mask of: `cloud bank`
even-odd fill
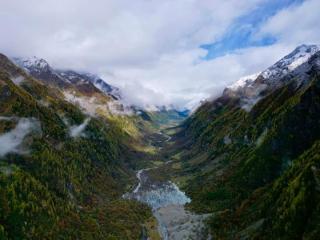
[[[267,67],[301,43],[320,43],[320,34],[318,30],[320,2],[316,0],[298,1],[302,3],[287,6],[278,11],[270,13],[258,27],[246,22],[244,27],[258,40],[271,36],[274,41],[272,45],[248,46],[233,46],[232,52],[212,59],[206,58],[211,51],[200,46],[211,44],[220,41],[244,15],[249,16],[266,4],[274,1],[258,0],[239,1],[235,0],[220,1],[216,0],[175,0],[151,1],[139,0],[134,1],[124,0],[93,1],[85,0],[54,1],[46,0],[41,1],[31,0],[27,2],[13,0],[2,2],[0,12],[0,51],[12,56],[37,56],[45,58],[55,67],[89,71],[95,72],[103,76],[106,81],[120,87],[124,94],[126,100],[140,105],[171,104],[181,107],[190,107],[205,98],[220,94],[224,87],[242,76],[260,71]],[[250,21],[254,22],[256,18],[252,17]]]
[[[4,134],[0,135],[0,157],[4,156],[9,153],[24,153],[26,152],[22,145],[23,142],[26,136],[32,132],[40,129],[40,123],[36,120],[32,118],[20,118],[15,128]],[[2,117],[0,117],[0,120],[5,121],[10,121],[14,120],[14,118]]]

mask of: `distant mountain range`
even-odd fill
[[[134,113],[137,111],[162,112],[164,113],[172,110],[178,114],[184,115],[190,111],[186,110],[178,110],[173,106],[150,106],[145,108],[128,103],[124,104],[122,100],[122,95],[120,89],[107,83],[105,80],[94,74],[85,72],[79,72],[72,70],[67,70],[55,69],[49,65],[49,64],[45,59],[34,57],[27,58],[20,58],[14,57],[12,59],[15,63],[26,71],[32,76],[42,81],[47,84],[51,85],[67,90],[75,89],[81,93],[90,96],[100,91],[112,98],[113,102],[117,109],[117,113],[127,114],[128,113]]]
[[[67,88],[71,85],[75,85],[81,91],[85,93],[93,93],[96,88],[100,90],[106,94],[111,96],[116,100],[121,98],[120,94],[119,89],[107,83],[102,79],[96,75],[89,73],[82,72],[78,72],[71,70],[61,70],[55,69],[50,66],[46,60],[34,56],[29,58],[13,58],[14,62],[19,66],[26,70],[29,74],[38,79],[42,80],[47,83],[53,85],[58,85],[56,86]]]

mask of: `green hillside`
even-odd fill
[[[314,67],[308,74],[308,81],[302,85],[298,85],[297,76],[291,76],[283,86],[271,91],[248,112],[239,106],[239,98],[235,97],[222,96],[214,101],[203,104],[185,123],[182,130],[176,137],[176,146],[167,152],[176,160],[172,172],[173,176],[184,188],[193,200],[189,207],[194,210],[201,212],[215,212],[209,223],[214,239],[317,239],[320,231],[319,213],[319,184],[320,150],[319,146],[320,134],[320,71]],[[313,60],[320,58],[318,53]]]
[[[134,149],[133,145],[138,146],[142,141],[129,134],[128,123],[126,130],[122,126],[122,121],[132,122],[135,127],[133,120],[121,118],[108,118],[101,116],[87,116],[77,106],[65,101],[59,89],[48,87],[29,76],[20,69],[12,64],[5,56],[0,55],[0,132],[9,137],[13,134],[20,135],[19,128],[25,124],[29,124],[28,129],[24,129],[25,135],[18,147],[0,156],[0,231],[1,239],[136,239],[140,236],[142,229],[142,224],[151,217],[151,211],[146,207],[138,203],[121,200],[121,195],[136,181],[133,169],[140,162],[136,159],[145,159],[146,152]],[[71,129],[84,123],[87,119],[88,124],[79,136],[72,136]]]

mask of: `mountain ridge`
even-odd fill
[[[286,84],[289,77],[290,79],[290,75],[296,75],[300,74],[298,80],[297,85],[303,84],[304,78],[301,74],[305,74],[309,71],[312,66],[314,67],[318,65],[315,63],[308,63],[312,56],[320,51],[320,47],[317,45],[306,45],[304,44],[299,46],[290,53],[265,70],[259,73],[254,74],[249,76],[243,77],[231,85],[225,88],[223,92],[223,96],[238,98],[242,101],[242,105],[244,109],[249,110],[268,92],[270,92],[277,88],[282,86]]]
[[[67,101],[59,85],[54,86],[47,84],[43,81],[32,76],[9,60],[6,56],[0,54],[0,143],[7,147],[0,151],[0,239],[137,239],[145,231],[143,225],[153,221],[150,209],[139,203],[120,199],[122,195],[135,184],[135,169],[149,164],[148,159],[154,149],[147,145],[149,138],[148,134],[152,134],[153,128],[138,116],[125,116],[98,114],[89,114],[78,105]]]
[[[259,77],[247,84],[235,94],[226,91],[219,97],[200,106],[184,123],[180,132],[174,137],[176,142],[175,146],[168,150],[168,155],[175,159],[171,170],[172,177],[177,181],[192,199],[189,207],[193,210],[206,213],[211,212],[215,213],[210,221],[210,232],[214,238],[221,239],[316,239],[319,232],[320,221],[315,217],[319,212],[318,172],[320,167],[320,154],[318,146],[320,138],[320,103],[319,94],[320,70],[319,66],[320,52],[315,50],[308,58],[296,65],[294,69],[283,75],[277,74],[270,79]],[[266,89],[252,89],[260,86],[265,83]]]
[[[103,92],[108,95],[112,95],[116,100],[120,97],[119,93],[119,89],[109,84],[98,76],[90,73],[84,72],[79,72],[72,70],[67,70],[55,69],[51,67],[47,61],[41,58],[34,57],[28,58],[18,58],[16,57],[12,58],[16,64],[24,69],[29,73],[37,78],[44,79],[47,83],[52,84],[51,79],[55,76],[59,78],[60,80],[58,84],[61,87],[67,86],[72,83],[80,85],[82,83],[88,85],[88,88],[92,88],[92,84],[93,85]]]

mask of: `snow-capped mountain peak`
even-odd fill
[[[90,73],[84,73],[91,81],[95,86],[103,92],[110,94],[116,99],[122,99],[120,89],[105,82],[102,78],[97,75]]]
[[[232,91],[236,91],[240,89],[251,85],[258,77],[262,77],[265,81],[265,83],[272,85],[276,79],[278,80],[287,74],[293,71],[298,67],[309,60],[311,56],[313,56],[316,52],[320,51],[320,46],[316,45],[306,45],[304,44],[299,46],[292,52],[265,70],[261,72],[247,76],[242,77],[234,83],[226,88]]]
[[[121,94],[119,89],[107,83],[97,75],[89,73],[70,70],[60,70],[52,68],[46,60],[33,56],[34,57],[22,58],[18,58],[16,57],[12,59],[17,65],[21,67],[31,75],[46,82],[50,84],[56,84],[62,87],[70,86],[70,84],[76,86],[81,87],[82,91],[83,89],[95,91],[94,88],[99,89],[106,94],[109,95],[115,99],[121,99]]]
[[[41,58],[39,58],[35,56],[31,57],[25,58],[14,58],[14,60],[18,65],[22,67],[28,71],[29,71],[32,69],[34,71],[40,71],[45,69],[49,69],[50,67],[47,61]]]
[[[297,86],[303,85],[306,79],[308,79],[308,73],[311,67],[315,65],[314,61],[308,61],[320,51],[320,46],[316,45],[301,45],[289,54],[265,70],[260,73],[240,78],[240,79],[225,89],[223,95],[230,97],[236,97],[240,98],[241,107],[249,112],[253,105],[259,101],[263,96],[263,92],[267,92],[282,86],[292,79],[295,79]]]
[[[293,71],[299,66],[308,61],[310,57],[320,50],[320,47],[316,45],[307,45],[303,44],[303,45],[298,46],[295,50],[283,58],[267,69],[261,73],[261,75],[264,79],[268,79],[269,82],[271,82],[282,77],[288,73]]]

